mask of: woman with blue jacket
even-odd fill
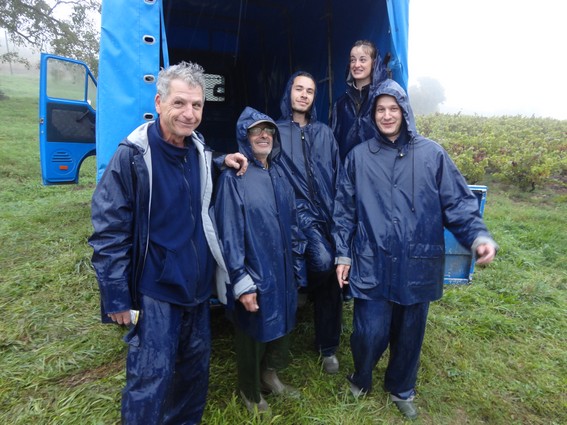
[[[387,71],[375,45],[369,40],[358,40],[352,46],[349,55],[349,64],[346,82],[346,91],[337,100],[333,106],[330,126],[338,143],[341,160],[344,161],[348,153],[353,147],[374,136],[375,128],[372,115],[370,95],[379,83],[387,78]]]
[[[245,175],[239,176],[231,170],[226,170],[219,179],[214,207],[214,214],[229,277],[226,296],[228,313],[235,325],[235,340],[238,374],[238,387],[248,410],[268,411],[268,405],[261,394],[261,390],[281,395],[298,396],[298,391],[279,381],[276,371],[286,366],[289,360],[289,335],[295,323],[298,285],[304,284],[304,270],[302,264],[302,242],[299,236],[296,223],[294,191],[281,169],[273,159],[280,151],[279,135],[276,123],[268,116],[247,106],[238,119],[236,131],[239,149],[248,159],[250,164]]]

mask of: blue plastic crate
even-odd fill
[[[474,271],[475,262],[471,252],[460,244],[456,239],[449,231],[445,229],[445,261],[444,284],[467,284],[471,282]],[[479,185],[469,185],[470,190],[478,197],[481,216],[483,216],[486,201],[487,187]]]

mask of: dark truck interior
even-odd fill
[[[333,101],[344,92],[348,56],[352,43],[359,39],[369,39],[377,43],[383,57],[389,48],[389,24],[385,0],[363,0],[356,3],[340,0],[231,1],[163,0],[165,25],[170,65],[182,60],[196,62],[204,66],[208,83],[203,121],[199,129],[205,136],[207,143],[216,150],[227,152],[236,150],[235,123],[244,106],[251,106],[266,113],[276,120],[280,118],[279,103],[289,75],[298,70],[308,71],[318,79],[316,105],[319,121],[328,122]]]

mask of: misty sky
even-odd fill
[[[416,84],[419,77],[426,76],[437,79],[445,89],[446,100],[439,110],[443,112],[488,115],[517,115],[550,117],[567,120],[567,2],[560,0],[429,0],[410,0],[409,51],[409,85]]]

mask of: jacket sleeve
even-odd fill
[[[355,174],[354,157],[351,152],[347,157],[345,163],[344,172],[341,173],[341,177],[338,186],[334,204],[333,221],[333,228],[332,233],[336,248],[336,264],[350,264],[351,256],[351,245],[357,225],[356,201],[355,190]]]
[[[245,267],[245,258],[246,224],[242,199],[238,189],[238,180],[246,177],[236,177],[233,170],[225,170],[218,181],[214,210],[216,224],[225,262],[230,278],[230,282],[227,286],[227,307],[231,308],[242,294],[251,292],[257,289],[255,284]]]
[[[441,157],[439,171],[437,176],[442,207],[443,215],[443,224],[456,238],[462,245],[470,249],[476,239],[480,237],[492,239],[488,230],[480,214],[480,210],[477,197],[472,193],[462,175],[447,153],[443,151]]]
[[[97,275],[101,296],[102,314],[121,312],[130,309],[132,305],[132,299],[129,286],[132,273],[132,252],[134,207],[133,203],[134,197],[133,180],[130,165],[130,148],[121,146],[117,151],[109,163],[93,194],[91,207],[92,223],[94,231],[88,242],[93,249],[92,264]]]

